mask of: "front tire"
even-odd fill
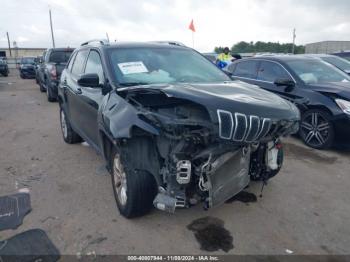
[[[330,147],[333,145],[335,134],[333,125],[330,120],[331,116],[326,112],[322,110],[314,109],[313,110],[309,110],[302,114],[299,132],[299,134],[305,144],[313,148],[318,149],[325,149]]]
[[[81,143],[83,141],[82,139],[72,128],[66,114],[64,110],[60,107],[60,119],[61,129],[64,141],[69,144]]]
[[[114,195],[120,214],[127,218],[131,218],[144,215],[150,211],[153,205],[153,201],[157,193],[157,185],[153,176],[146,171],[133,169],[124,165],[125,160],[124,160],[122,155],[114,148],[110,158],[111,171],[111,175]]]

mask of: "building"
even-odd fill
[[[324,41],[320,42],[312,43],[305,45],[305,53],[309,53],[309,54],[313,53],[316,54],[323,53],[327,54],[344,51],[346,50],[350,50],[350,41]]]

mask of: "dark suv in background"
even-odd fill
[[[62,72],[65,67],[68,60],[69,60],[70,56],[74,49],[70,48],[52,48],[45,51],[42,63],[38,66],[37,71],[37,78],[40,89],[40,91],[45,92],[46,90],[48,101],[52,102],[56,101],[57,97],[57,89],[60,76]]]
[[[6,77],[8,76],[9,72],[9,71],[6,58],[0,57],[0,74]]]
[[[301,122],[299,132],[302,139],[308,146],[319,149],[330,147],[335,141],[341,144],[349,144],[350,122],[350,77],[345,73],[330,64],[318,59],[302,56],[284,55],[286,56],[270,56],[258,57],[240,60],[233,63],[228,67],[228,72],[236,79],[249,83],[254,84],[269,91],[273,92],[294,103],[298,107],[301,112]]]
[[[252,85],[232,80],[212,63],[196,51],[177,43],[123,43],[109,44],[101,41],[85,43],[73,53],[69,62],[62,74],[58,91],[61,127],[64,141],[71,144],[86,141],[103,156],[111,175],[115,197],[120,213],[126,217],[132,217],[142,215],[149,211],[152,205],[161,210],[172,212],[177,208],[189,207],[199,203],[208,208],[221,204],[245,188],[251,180],[265,181],[279,173],[283,160],[283,150],[280,137],[297,131],[299,122],[299,111],[293,104],[271,93]]]
[[[19,70],[20,76],[22,79],[27,78],[35,78],[35,67],[34,69],[35,63],[35,57],[22,57],[19,63]]]

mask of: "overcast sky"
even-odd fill
[[[194,36],[195,42],[195,48],[201,51],[212,51],[215,46],[229,46],[240,41],[278,41],[282,43],[292,41],[292,29],[296,27],[296,44],[303,44],[317,41],[330,40],[350,40],[350,22],[349,18],[350,0],[239,0],[113,0],[0,0],[0,47],[7,47],[6,32],[9,31],[11,43],[15,40],[19,47],[51,47],[51,40],[48,11],[49,5],[52,10],[56,46],[76,46],[87,40],[97,38],[106,38],[107,31],[111,40],[126,41],[176,40],[192,47],[192,35],[188,27],[192,17],[197,31]]]

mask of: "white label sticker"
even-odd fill
[[[145,66],[142,61],[135,61],[137,62],[133,62],[119,63],[118,66],[121,71],[124,75],[138,73],[147,73],[148,71],[146,67]]]

